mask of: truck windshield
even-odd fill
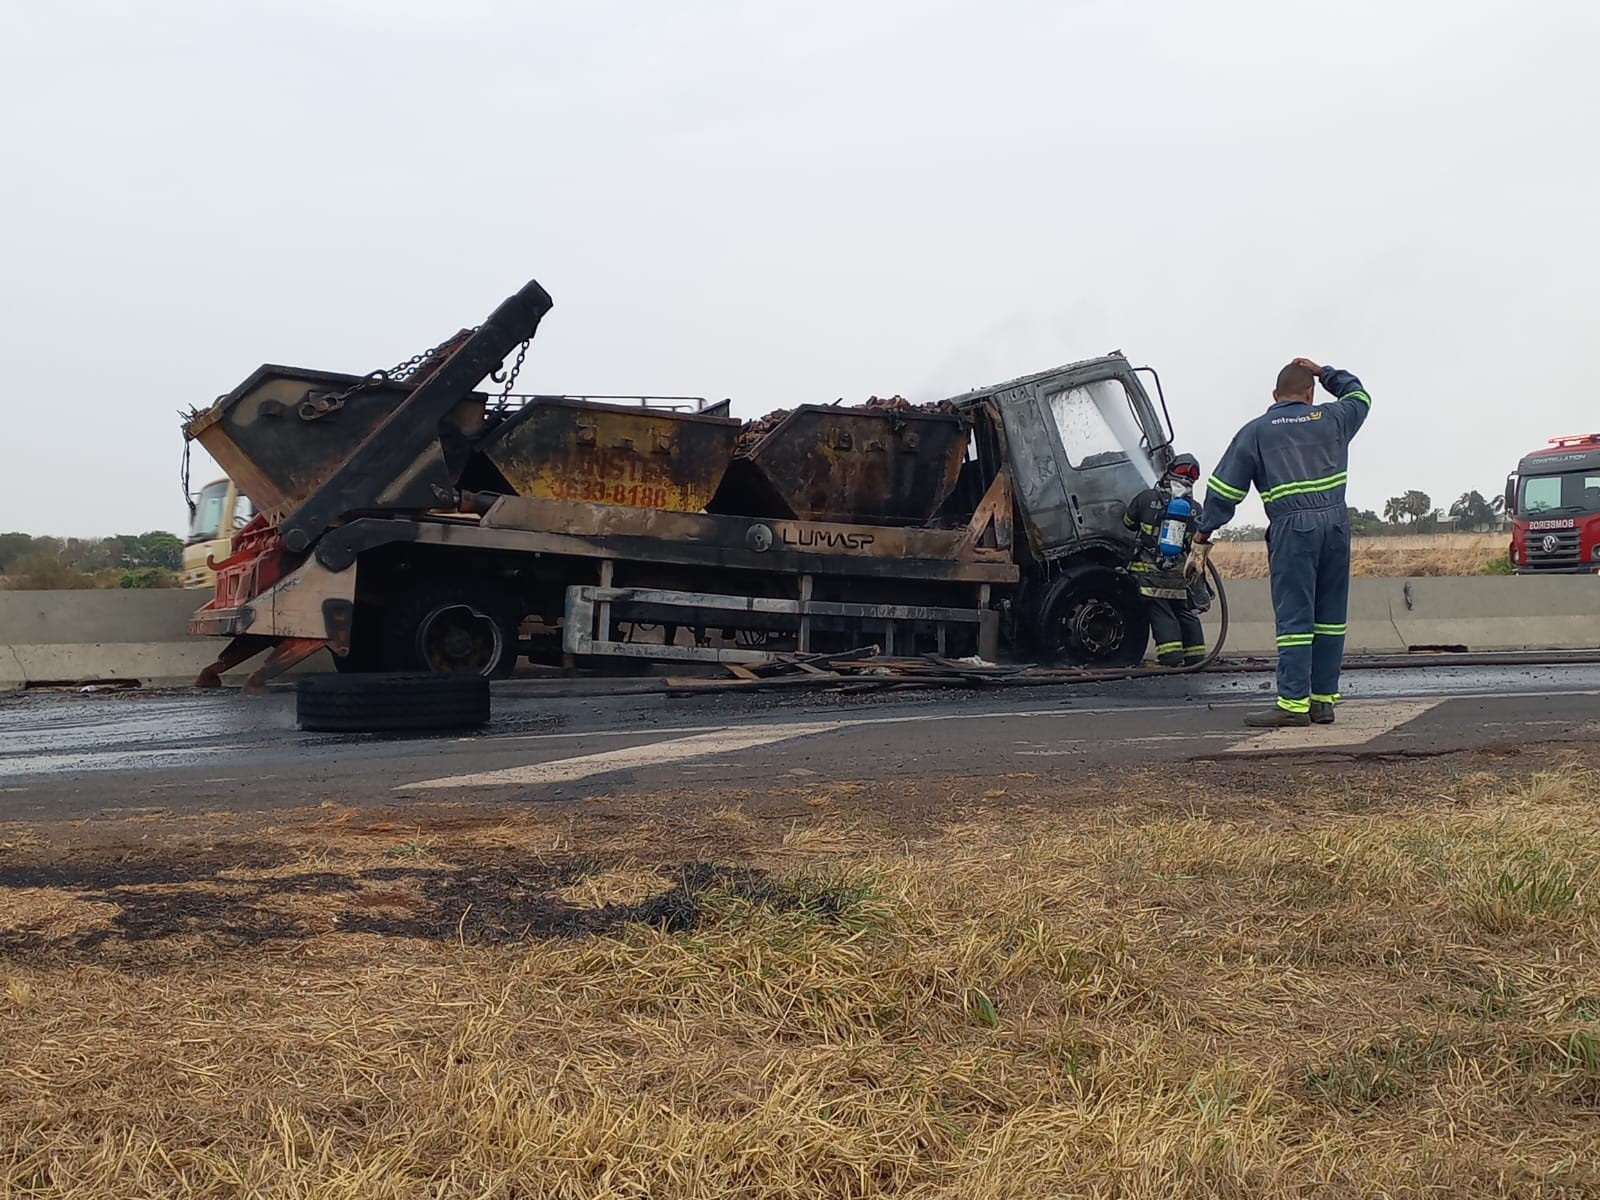
[[[199,494],[189,531],[188,544],[216,539],[220,533],[228,485],[226,479],[206,485]]]
[[[1528,515],[1558,511],[1600,511],[1600,470],[1570,472],[1558,475],[1524,476],[1519,508],[1522,513]]]
[[[1113,377],[1063,389],[1049,396],[1049,405],[1069,461],[1074,468],[1081,469],[1132,461],[1148,483],[1156,479],[1147,450],[1148,441],[1135,417],[1131,397],[1122,381]]]

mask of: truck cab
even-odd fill
[[[247,524],[255,512],[250,500],[230,479],[222,478],[206,484],[196,497],[184,549],[180,582],[184,588],[208,588],[214,586],[215,574],[207,560],[220,561],[229,555],[233,535]]]
[[[1127,666],[1140,662],[1149,637],[1145,606],[1126,568],[1134,547],[1122,519],[1129,500],[1160,477],[1173,458],[1171,425],[1158,375],[1150,367],[1135,368],[1119,350],[1109,354],[1018,378],[955,398],[949,403],[972,416],[979,459],[1009,466],[1022,538],[1016,548],[1021,580],[1010,605],[1014,644],[1042,660],[1101,666]],[[989,445],[997,439],[1005,450],[1000,455]],[[1142,382],[1147,377],[1154,387],[1154,399]]]
[[[1600,434],[1594,433],[1550,439],[1549,446],[1523,457],[1515,474],[1507,478],[1504,507],[1511,520],[1510,560],[1515,574],[1586,574],[1600,572]]]

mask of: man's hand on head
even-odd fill
[[[1322,367],[1308,358],[1302,357],[1297,357],[1292,361],[1296,365],[1301,366],[1307,369],[1320,378]]]

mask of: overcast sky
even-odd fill
[[[1160,369],[1180,442],[1210,468],[1237,427],[1265,406],[1276,369],[1297,354],[1356,370],[1374,397],[1373,415],[1352,453],[1351,501],[1369,507],[1410,486],[1445,504],[1471,486],[1493,494],[1521,454],[1554,435],[1600,429],[1590,378],[1600,273],[1599,5],[1583,0],[913,2],[367,0],[7,4],[0,50],[0,337],[4,350],[0,529],[86,535],[182,526],[177,409],[206,404],[266,360],[358,372],[389,364],[480,318],[531,276],[556,298],[521,380],[537,391],[685,393],[733,397],[735,414],[898,392],[922,401],[1117,348]]]

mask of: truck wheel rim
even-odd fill
[[[418,628],[418,650],[425,665],[434,672],[489,674],[500,660],[504,644],[504,635],[498,623],[490,616],[466,604],[450,604],[434,609],[425,616]]]
[[[1113,604],[1097,597],[1087,599],[1072,608],[1062,623],[1065,643],[1070,650],[1079,651],[1089,657],[1098,657],[1114,651],[1120,644],[1126,630],[1123,615]]]

